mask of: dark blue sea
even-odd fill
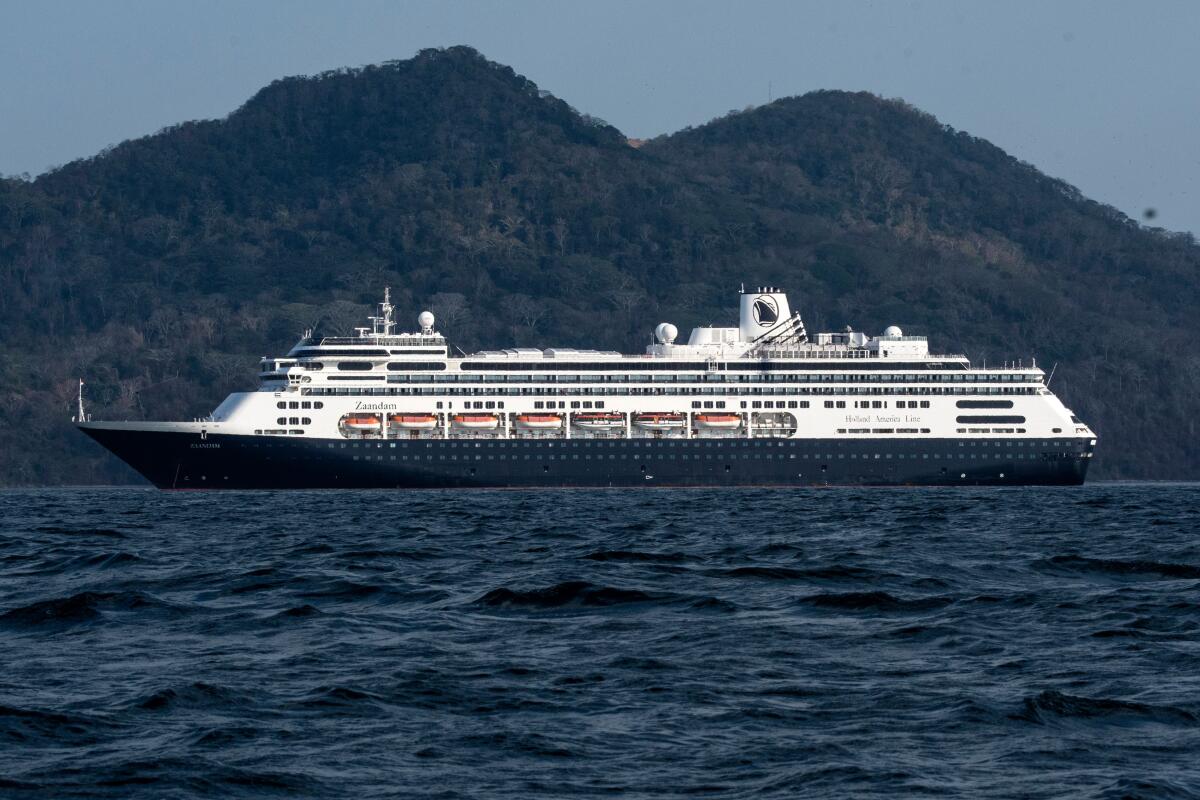
[[[6,798],[455,797],[727,797],[1200,798],[1200,485],[1096,484],[1074,489],[732,490],[194,493],[99,489],[0,492],[0,795]]]

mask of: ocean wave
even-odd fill
[[[0,704],[0,741],[25,744],[55,743],[90,744],[100,740],[104,735],[114,733],[120,726],[109,720],[79,713],[22,708]]]
[[[115,529],[86,527],[78,528],[47,525],[33,528],[35,532],[69,536],[92,536],[121,539],[127,538],[125,534]]]
[[[835,564],[827,566],[799,568],[780,566],[744,566],[725,570],[719,573],[723,576],[737,578],[758,578],[772,580],[790,580],[867,581],[883,579],[891,575],[864,568],[846,565]]]
[[[1061,719],[1116,720],[1124,719],[1149,721],[1170,724],[1194,725],[1200,720],[1193,712],[1173,706],[1162,706],[1105,698],[1094,698],[1064,694],[1053,689],[1024,699],[1021,711],[1011,715],[1012,719],[1039,724]]]
[[[582,557],[587,560],[606,562],[610,561],[627,562],[672,563],[684,562],[688,557],[682,553],[658,553],[621,550],[603,550],[592,552]]]
[[[1052,568],[1066,571],[1088,573],[1099,573],[1115,575],[1152,575],[1174,579],[1200,579],[1200,566],[1140,560],[1117,560],[1092,558],[1075,555],[1060,555],[1051,557],[1042,563]]]
[[[299,706],[311,708],[340,707],[338,708],[359,707],[366,705],[374,705],[382,700],[380,695],[363,690],[340,685],[318,687],[298,702]]]
[[[931,597],[903,599],[883,591],[870,592],[824,593],[801,598],[799,602],[821,608],[855,611],[906,612],[931,610],[943,607],[953,602],[953,598],[941,597]]]
[[[573,606],[582,607],[602,607],[627,604],[642,603],[671,599],[671,595],[650,593],[640,590],[597,585],[584,581],[567,581],[548,587],[522,591],[517,591],[504,587],[491,590],[474,602],[478,605],[497,608],[516,608],[553,609]]]
[[[134,703],[134,707],[142,710],[158,712],[186,708],[204,710],[211,710],[222,708],[242,707],[249,704],[249,698],[224,687],[202,682],[194,682],[183,686],[166,688],[156,691]]]
[[[0,614],[0,626],[13,627],[70,626],[92,622],[100,618],[104,610],[166,613],[174,615],[183,614],[185,610],[141,592],[104,592],[86,591],[64,598],[54,598],[37,602],[10,610]]]

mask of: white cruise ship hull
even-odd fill
[[[216,434],[135,423],[82,423],[78,427],[161,489],[257,489],[522,487],[919,486],[1027,485],[1082,485],[1095,446],[1086,437],[1032,438],[998,440],[906,438],[839,439],[564,439],[360,440]]]

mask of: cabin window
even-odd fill
[[[287,408],[287,404],[286,401],[280,401],[278,402],[277,403],[277,408],[282,410]]]
[[[282,425],[286,425],[287,423],[287,418],[285,417],[279,417],[281,418],[277,418],[277,424]]]
[[[428,361],[413,361],[411,362],[391,362],[387,363],[386,367],[388,371],[397,372],[425,371],[446,371],[446,365],[444,362]]]
[[[369,362],[339,362],[336,368],[340,371],[368,371],[372,369],[372,364]]]
[[[971,409],[1011,409],[1014,405],[1013,401],[1009,400],[960,400],[956,402],[956,408]]]

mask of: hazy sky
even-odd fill
[[[541,2],[299,2],[295,0],[172,2],[62,2],[0,0],[0,174],[34,173],[183,120],[224,116],[273,78],[413,56],[418,49],[468,43],[582,110],[606,120],[630,136],[649,137],[704,122],[733,109],[819,88],[860,89],[907,100],[951,125],[981,137],[1139,219],[1146,207],[1158,210],[1154,225],[1200,233],[1200,2],[801,2],[794,0],[671,2],[608,0]]]

